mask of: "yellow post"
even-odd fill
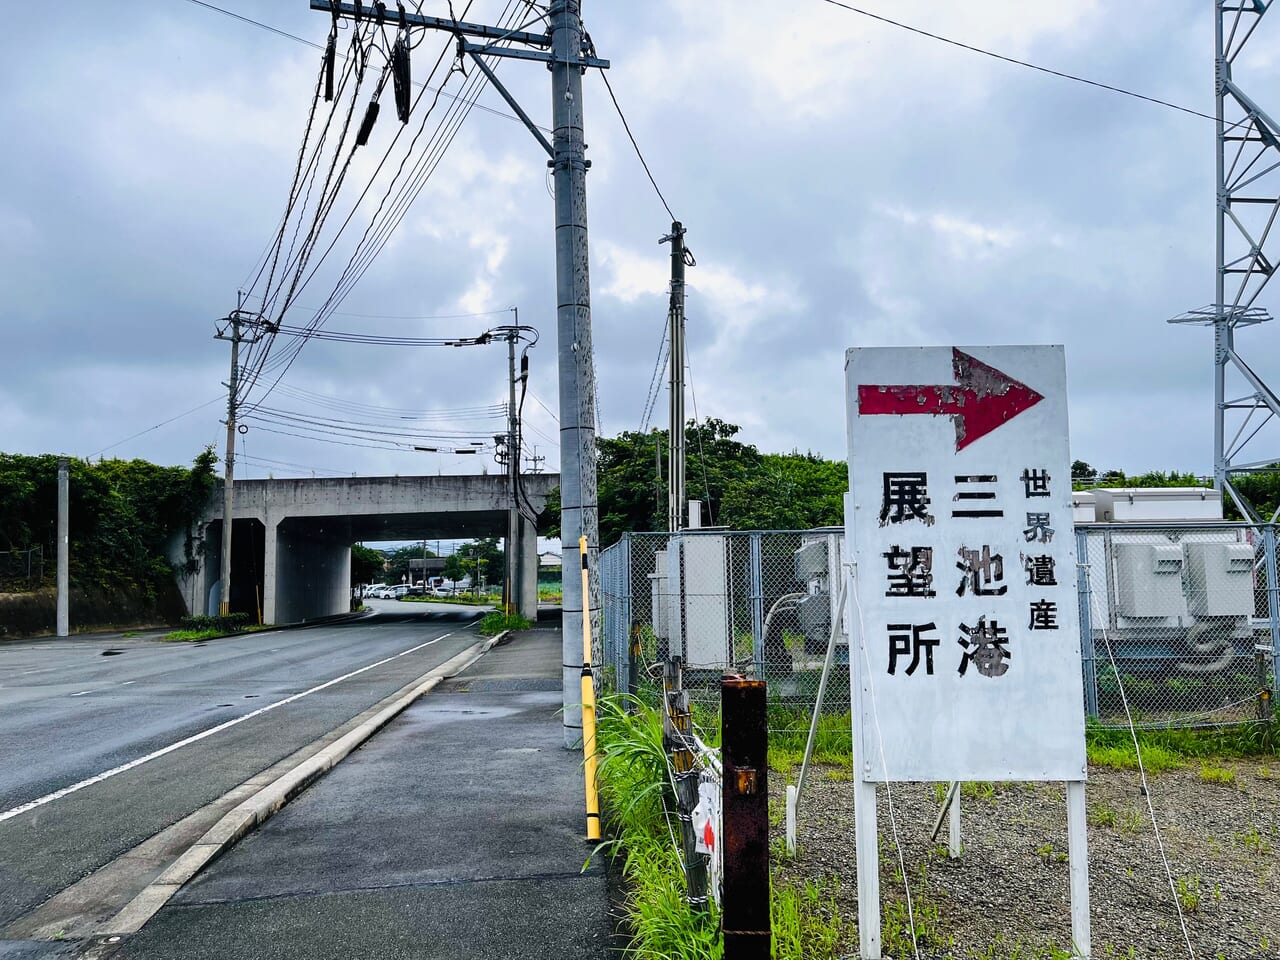
[[[581,679],[582,712],[587,830],[588,841],[601,839],[601,834],[597,777],[595,709],[595,701],[591,663],[592,651],[588,572],[588,545],[584,535],[580,540],[583,611],[583,663]]]

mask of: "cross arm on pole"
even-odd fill
[[[494,72],[485,62],[478,51],[484,49],[468,44],[463,47],[489,81],[543,147],[549,157],[554,159],[555,151],[542,132],[512,95],[499,80]]]
[[[492,44],[483,45],[469,43],[464,41],[462,45],[465,52],[473,54],[489,55],[522,59],[539,61],[548,63],[561,62],[584,68],[591,67],[606,69],[610,66],[610,61],[590,56],[581,56],[575,59],[571,58],[559,60],[549,52],[537,50],[527,50],[522,48],[502,47]]]
[[[310,10],[328,12],[341,16],[393,24],[399,23],[402,15],[407,25],[443,30],[451,33],[493,40],[506,40],[546,48],[552,46],[549,34],[541,34],[424,15],[419,13],[406,13],[393,16],[380,17],[375,6],[363,7],[353,3],[335,2],[331,0],[310,0]]]

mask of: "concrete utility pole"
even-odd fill
[[[685,230],[680,222],[672,222],[672,232],[659,242],[671,244],[671,269],[669,319],[670,358],[669,369],[669,440],[668,463],[669,488],[668,493],[668,530],[677,531],[684,527],[683,517],[686,482],[684,379],[685,337],[685,283],[686,249],[684,245]]]
[[[547,32],[541,34],[407,12],[383,17],[378,8],[331,0],[310,0],[310,9],[341,17],[440,30],[458,38],[459,52],[468,55],[547,152],[554,179],[561,454],[561,480],[563,725],[566,748],[576,746],[581,739],[580,654],[578,639],[582,634],[582,616],[591,617],[592,637],[600,637],[599,564],[590,562],[589,590],[584,598],[578,577],[573,576],[580,537],[586,535],[590,552],[599,552],[593,364],[585,178],[587,167],[583,135],[582,74],[589,67],[608,68],[608,61],[589,55],[581,18],[581,0],[550,0]],[[551,142],[496,76],[485,57],[507,57],[545,62],[551,70],[553,135]]]
[[[226,617],[230,612],[230,589],[233,513],[233,495],[235,452],[235,439],[237,428],[237,395],[239,380],[239,345],[247,339],[242,332],[242,326],[248,326],[251,318],[241,309],[242,299],[238,294],[238,307],[223,321],[228,325],[216,330],[215,339],[229,340],[231,344],[231,361],[228,393],[226,446],[224,460],[224,491],[222,525],[219,614]]]
[[[57,494],[58,498],[57,529],[57,567],[56,634],[60,637],[69,636],[69,461],[64,458],[58,460]]]
[[[515,349],[519,333],[518,326],[508,334],[509,384],[507,457],[509,491],[508,524],[507,528],[505,574],[506,612],[509,616],[518,609],[518,593],[520,588],[519,565],[521,551],[518,546],[520,518],[518,504],[518,475],[520,467],[517,438],[518,434],[516,399],[516,380]]]

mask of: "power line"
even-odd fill
[[[199,405],[136,433],[90,454],[90,458],[94,457],[148,433],[165,426],[216,403],[224,402],[225,397],[219,396],[200,404]]]
[[[1135,92],[1127,89],[1039,65],[968,44],[915,27],[851,5],[840,0],[821,0],[828,4],[898,28],[922,36],[978,54],[1053,76],[1105,90],[1172,109],[1216,122],[1216,118],[1205,113],[1167,101]]]
[[[377,220],[395,186],[394,177],[349,262],[342,272],[336,286],[309,326],[313,331],[327,320],[329,311],[342,302],[362,277],[404,217],[434,171],[478,98],[484,83],[483,74],[475,73],[468,77],[462,98],[456,99],[440,122],[410,175],[411,181],[401,186],[390,211],[378,225]],[[276,386],[295,360],[306,340],[302,339],[266,372],[260,363],[254,380],[264,372],[276,373],[273,383],[264,394],[264,398]],[[437,96],[409,147],[411,152],[437,102]],[[512,6],[509,2],[502,16],[507,17]],[[374,238],[366,247],[365,242],[372,233]]]
[[[323,45],[272,26],[268,24],[201,0],[187,0],[191,3],[285,38],[322,51],[325,49]],[[516,116],[495,108],[482,105],[477,105],[481,111],[519,123],[523,122]],[[454,95],[415,81],[415,85],[419,85],[450,98],[457,99]],[[540,127],[542,131],[549,134],[555,132],[548,128]],[[345,61],[348,57],[341,55]]]
[[[547,406],[535,392],[529,390],[529,394],[542,409],[559,425],[559,416]]]
[[[612,102],[636,154],[654,190],[672,221],[677,219],[655,179],[632,132],[626,117],[613,91],[607,73],[600,69],[599,74],[603,80]],[[594,49],[591,53],[594,57]]]

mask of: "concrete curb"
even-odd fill
[[[281,776],[235,807],[113,917],[102,924],[93,936],[119,936],[136,933],[159,911],[178,890],[214,859],[272,816],[416,701],[444,680],[464,670],[510,635],[509,629],[487,640],[481,640],[421,677],[409,690],[359,726]]]

